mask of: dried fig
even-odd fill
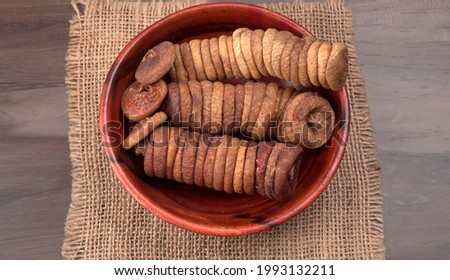
[[[232,129],[234,124],[235,98],[235,87],[231,84],[224,84],[224,90],[223,107],[222,111],[223,129],[224,133],[228,135],[232,133]]]
[[[271,153],[272,149],[275,145],[276,142],[266,142],[262,141],[264,142],[259,142],[257,146],[256,169],[256,192],[262,196],[270,198],[269,194],[266,193],[265,188],[264,179],[265,181],[265,173],[269,157]]]
[[[330,88],[335,91],[342,89],[345,85],[348,69],[348,51],[346,45],[343,43],[333,43],[331,49],[326,69],[326,79],[328,83]]]
[[[277,107],[277,114],[275,120],[279,120],[281,115],[285,110],[285,108],[287,104],[293,95],[295,91],[295,89],[291,87],[286,88],[282,89],[281,99],[279,104]]]
[[[189,87],[187,82],[179,82],[178,84],[180,92],[180,111],[181,121],[180,123],[181,127],[185,127],[186,128],[190,126],[190,117],[192,110],[192,98],[191,96]]]
[[[274,42],[272,47],[271,56],[271,65],[276,77],[283,79],[283,76],[281,72],[281,56],[285,45],[289,39],[290,37],[294,36],[293,34],[287,31],[279,31],[275,37],[274,38]]]
[[[259,141],[264,139],[265,136],[268,131],[272,121],[276,121],[276,102],[279,88],[277,84],[273,83],[269,83],[266,88],[264,97],[261,108],[258,115],[253,129],[251,134],[254,139]]]
[[[184,182],[188,184],[194,184],[194,170],[196,161],[196,157],[197,149],[199,142],[200,133],[197,132],[187,131],[187,141],[183,152],[182,159],[182,177]]]
[[[151,177],[155,177],[154,164],[153,166],[154,156],[153,136],[153,134],[150,134],[148,144],[144,157],[144,171],[146,175]]]
[[[285,144],[281,143],[276,143],[274,147],[272,149],[270,156],[269,156],[266,168],[264,178],[264,188],[267,196],[273,199],[275,198],[274,191],[274,185],[276,166],[277,162],[280,152],[285,146]]]
[[[311,83],[308,75],[307,66],[307,57],[308,51],[311,45],[315,40],[314,38],[308,36],[301,39],[304,40],[304,41],[300,51],[298,62],[298,73],[300,84],[304,87],[310,87]]]
[[[308,50],[307,59],[307,70],[309,79],[311,83],[315,86],[320,86],[318,79],[318,51],[323,41],[319,40],[313,42]]]
[[[199,39],[195,39],[190,41],[189,40],[189,44],[193,60],[194,67],[196,74],[197,78],[199,81],[206,80],[208,80],[207,79],[202,58],[201,49],[201,42]]]
[[[222,124],[223,126],[222,120],[223,101],[224,93],[224,84],[221,82],[214,82],[213,85],[212,97],[211,102],[211,122],[210,133],[214,134],[218,134],[222,132]]]
[[[320,47],[318,51],[318,79],[321,86],[325,88],[329,88],[329,86],[326,80],[326,70],[327,64],[331,49],[331,43],[326,41],[320,46]]]
[[[228,51],[227,42],[228,36],[224,35],[223,35],[219,37],[218,41],[219,51],[219,55],[222,63],[226,78],[229,79],[233,79],[234,75],[232,71],[231,64]]]
[[[190,126],[191,130],[195,131],[200,132],[202,127],[202,114],[203,98],[202,89],[201,85],[199,81],[189,81],[188,84],[189,87],[192,100],[192,108],[190,118]]]
[[[183,153],[186,145],[188,135],[187,134],[187,130],[183,129],[180,129],[178,145],[177,151],[174,162],[173,169],[173,179],[177,181],[177,182],[184,183],[183,175],[182,173],[182,169]]]
[[[228,38],[227,36],[227,42],[228,56],[230,63],[231,68],[233,75],[233,77],[237,79],[241,79],[244,78],[244,77],[240,70],[236,60],[234,48],[233,43],[233,39],[230,35]]]
[[[197,75],[195,70],[194,63],[189,43],[185,42],[180,45],[180,50],[183,63],[184,67],[185,67],[188,74],[188,79],[191,80],[197,80]]]
[[[151,49],[146,53],[139,65],[136,71],[135,76],[136,80],[142,84],[145,85],[154,83],[161,79],[169,70],[173,64],[175,59],[175,48],[172,42],[164,41]]]
[[[265,32],[262,43],[263,53],[263,59],[265,67],[267,70],[270,76],[275,77],[276,77],[276,75],[272,67],[271,58],[272,49],[274,42],[275,37],[279,31],[275,30],[277,29],[270,28],[265,31]]]
[[[164,100],[167,94],[167,84],[162,80],[160,80],[155,83],[151,84],[145,86],[140,84],[139,82],[135,82],[127,88],[122,97],[121,104],[122,110],[124,115],[130,120],[135,121],[139,121],[146,117],[151,115],[159,108],[161,104]]]
[[[248,135],[252,135],[253,128],[256,124],[257,119],[259,114],[266,94],[266,90],[267,84],[262,82],[257,82],[253,84],[252,96],[253,95],[251,103],[249,116],[248,118],[248,122],[246,126],[246,134]]]
[[[244,77],[244,78],[249,79],[252,77],[249,69],[245,60],[242,52],[241,41],[241,37],[242,33],[250,29],[246,28],[238,28],[233,32],[232,36],[233,44],[235,59],[240,71]]]
[[[282,76],[282,78],[289,81],[291,77],[291,65],[290,67],[292,51],[295,44],[296,43],[300,40],[300,38],[296,36],[291,36],[287,41],[285,45],[284,46],[280,59],[280,69]]]
[[[263,76],[269,76],[269,73],[265,67],[263,59],[263,38],[265,34],[264,30],[258,29],[253,31],[251,38],[251,47],[253,58],[253,59],[258,70]]]
[[[180,144],[179,142],[182,129],[181,129],[177,127],[171,127],[169,133],[169,139],[167,147],[167,153],[166,174],[166,178],[170,179],[174,179],[173,174],[174,166],[177,153],[178,147]]]
[[[291,198],[295,190],[297,184],[301,157],[302,149],[299,145],[286,144],[280,152],[277,160],[274,178],[273,189],[274,199],[281,202],[284,202]]]
[[[251,109],[253,96],[253,90],[254,82],[246,82],[244,86],[244,103],[242,117],[240,123],[240,132],[245,134],[248,123]]]
[[[244,59],[253,79],[260,79],[261,75],[257,67],[253,58],[252,49],[252,43],[251,39],[253,32],[252,30],[247,30],[243,32],[242,33],[240,37],[240,45]]]
[[[255,142],[249,142],[245,156],[244,166],[243,187],[245,193],[251,195],[255,193],[256,168],[257,143]]]
[[[206,155],[203,168],[203,175],[204,185],[208,187],[209,188],[213,188],[213,186],[214,164],[217,150],[220,143],[220,136],[209,137],[210,142]]]
[[[202,101],[203,105],[202,112],[202,132],[207,132],[210,130],[211,124],[211,105],[212,99],[213,83],[209,81],[203,81],[201,82],[202,92]]]
[[[211,135],[207,133],[202,133],[200,136],[199,144],[196,156],[194,171],[194,184],[198,186],[205,186],[203,177],[203,173],[206,156],[209,146],[210,140],[209,142],[209,137],[211,137]]]
[[[174,82],[168,84],[168,93],[163,106],[164,109],[163,109],[175,126],[180,126],[181,119],[180,106],[180,93],[178,83]]]
[[[219,138],[221,142],[217,148],[214,164],[213,181],[213,185],[214,189],[218,191],[222,191],[223,189],[225,170],[227,153],[229,144],[232,138],[232,137],[228,135],[224,135]]]
[[[200,45],[201,49],[201,53],[204,69],[207,79],[213,81],[217,80],[217,74],[213,63],[211,54],[210,49],[210,40],[208,39],[202,39]]]
[[[152,116],[146,118],[142,120],[132,128],[132,130],[128,136],[123,142],[124,149],[130,149],[136,145],[158,127],[165,121],[167,120],[167,115],[163,112],[157,112]]]
[[[241,84],[237,84],[235,87],[235,109],[233,126],[233,135],[238,135],[240,131],[241,121],[243,113],[244,105],[244,91],[245,93],[244,86]]]
[[[168,146],[169,134],[169,129],[167,126],[163,126],[156,129],[153,133],[153,145],[154,149],[153,154],[153,164],[154,170],[156,177],[162,178],[166,178],[167,151]]]
[[[239,194],[243,193],[243,183],[244,169],[244,165],[246,157],[247,147],[249,143],[248,141],[242,140],[241,139],[239,146],[238,152],[235,169],[234,168],[233,183],[234,192]]]
[[[219,47],[218,38],[211,38],[209,41],[211,58],[217,75],[217,79],[220,80],[224,80],[226,77],[225,73],[221,59],[219,52]]]
[[[239,138],[232,138],[231,141],[227,154],[224,175],[223,188],[225,192],[229,193],[233,193],[234,192],[233,183],[233,178],[237,159],[240,141]]]
[[[293,86],[297,87],[300,85],[300,81],[298,76],[298,69],[297,65],[299,61],[299,53],[302,48],[303,41],[299,39],[294,45],[292,49],[290,60],[290,78],[289,80]]]
[[[174,81],[188,81],[189,79],[188,73],[183,63],[181,52],[181,48],[179,44],[175,44],[175,58],[173,67],[175,68],[176,76],[176,80]]]

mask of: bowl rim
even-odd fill
[[[120,66],[125,62],[124,57],[132,50],[134,45],[154,30],[160,28],[167,22],[178,16],[182,13],[194,13],[201,9],[207,7],[211,9],[223,8],[232,6],[238,9],[257,9],[269,14],[272,17],[282,20],[296,29],[300,29],[303,33],[314,37],[307,29],[291,19],[281,14],[266,8],[250,4],[227,2],[220,2],[218,3],[206,3],[193,6],[175,12],[155,22],[136,35],[125,45],[116,58],[109,71],[103,84],[100,101],[99,125],[102,143],[104,149],[111,167],[116,176],[130,195],[140,204],[146,209],[158,217],[181,228],[203,234],[218,236],[238,236],[252,234],[267,230],[284,222],[296,216],[307,207],[313,203],[328,186],[337,171],[346,149],[350,127],[350,112],[349,97],[345,87],[334,94],[341,94],[344,98],[343,110],[342,114],[345,121],[340,128],[340,136],[343,143],[340,143],[330,166],[330,171],[326,172],[324,176],[309,195],[303,198],[302,203],[290,209],[290,211],[279,215],[271,221],[270,225],[250,224],[246,227],[212,227],[194,222],[169,211],[142,193],[133,183],[128,177],[127,172],[135,176],[131,170],[124,164],[112,164],[121,162],[120,155],[116,153],[108,141],[112,136],[109,130],[101,129],[106,125],[109,106],[106,106],[109,98],[111,86],[113,85],[114,78]]]

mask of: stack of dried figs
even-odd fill
[[[329,102],[315,92],[302,92],[305,88],[316,86],[339,91],[345,84],[348,66],[346,44],[316,40],[311,37],[298,37],[289,32],[270,29],[265,31],[239,28],[230,36],[223,35],[218,38],[202,39],[176,44],[166,41],[154,47],[145,54],[135,73],[136,82],[129,86],[122,98],[122,112],[130,121],[137,122],[123,143],[125,149],[135,148],[136,153],[144,155],[144,170],[148,176],[165,178],[229,193],[257,194],[280,201],[287,201],[294,194],[303,148],[317,148],[324,145],[332,135],[335,117]],[[286,80],[292,86],[284,87],[275,82],[263,82],[266,77]],[[171,81],[168,85],[162,78],[167,72]]]

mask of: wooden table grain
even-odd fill
[[[347,0],[348,4],[353,10],[356,44],[368,93],[371,117],[377,139],[384,201],[385,242],[389,259],[450,259],[450,3],[445,0],[426,1]],[[0,259],[59,259],[64,233],[64,223],[70,201],[71,187],[70,161],[67,138],[68,124],[67,118],[64,59],[68,41],[68,21],[74,12],[66,0],[25,1],[3,0],[0,6]]]

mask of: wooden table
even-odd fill
[[[353,10],[357,47],[369,97],[372,124],[375,130],[381,168],[384,203],[385,242],[389,259],[450,259],[450,31],[450,4],[447,0],[425,1],[348,0],[349,5]],[[59,259],[64,232],[64,223],[70,201],[71,185],[70,162],[67,138],[68,124],[66,111],[65,66],[64,59],[68,41],[68,21],[73,13],[69,1],[57,0],[32,1],[2,0],[0,4],[0,220],[0,259]]]

